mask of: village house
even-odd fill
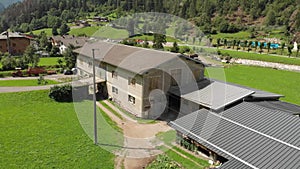
[[[7,52],[8,52],[13,55],[19,55],[23,54],[26,49],[31,43],[31,37],[26,36],[18,33],[6,32],[4,32],[0,34],[0,52],[4,53]]]

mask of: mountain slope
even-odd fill
[[[23,0],[1,0],[0,4],[1,2],[5,8],[12,4],[17,2],[21,2]]]

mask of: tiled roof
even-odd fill
[[[81,48],[74,51],[80,54],[88,57],[92,57],[92,49],[98,49],[95,52],[95,57],[96,59],[107,63],[130,71],[135,73],[142,74],[151,69],[157,68],[163,64],[167,64],[168,62],[173,61],[179,58],[180,54],[168,52],[149,49],[141,48],[136,47],[110,43],[98,41],[93,43],[87,43]],[[201,61],[194,61],[197,62]]]

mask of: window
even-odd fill
[[[0,49],[2,49],[2,46],[0,44]]]
[[[16,44],[14,43],[11,45],[14,47],[16,47]]]
[[[116,71],[112,71],[112,78],[117,78],[118,75]]]
[[[130,95],[128,95],[128,100],[130,103],[135,104],[135,97],[134,97]]]
[[[112,87],[112,92],[116,94],[118,94],[118,88],[114,87]]]
[[[135,86],[136,82],[136,79],[134,78],[128,78],[128,85],[130,85]]]

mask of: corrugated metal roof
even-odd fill
[[[227,162],[223,164],[221,164],[223,165],[218,168],[220,169],[253,169],[253,168],[235,159],[231,159],[233,160],[230,160]]]
[[[243,86],[241,85],[228,82],[225,83],[228,84],[243,88],[254,91],[254,92],[251,96],[252,98],[257,99],[278,99],[285,96],[282,95],[274,93],[261,90],[249,87]],[[213,79],[213,81],[218,81],[218,80]],[[220,81],[218,82],[224,83],[226,82],[224,82]]]
[[[300,113],[300,106],[285,102],[279,101],[260,101],[256,102],[250,102],[273,110],[279,110],[283,111],[292,115],[299,115]]]
[[[254,93],[254,91],[228,84],[215,81],[209,84],[201,89],[185,94],[184,93],[181,97],[188,100],[203,106],[214,110],[218,110],[228,105],[244,98]]]
[[[278,111],[274,111],[251,103],[244,102],[227,110],[220,114],[213,113],[203,109],[169,123],[172,127],[197,141],[212,150],[229,159],[235,159],[244,164],[253,168],[279,169],[284,168],[300,168],[300,119]]]

